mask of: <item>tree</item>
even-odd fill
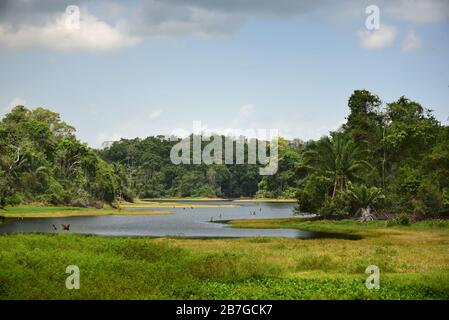
[[[371,212],[372,207],[376,205],[380,200],[385,198],[380,188],[372,187],[367,187],[366,185],[354,184],[350,183],[348,188],[347,195],[349,196],[352,207],[352,212],[355,214],[362,213],[362,220],[372,220],[373,218]]]
[[[93,150],[78,141],[74,135],[74,128],[60,120],[59,114],[42,108],[30,110],[22,106],[17,106],[0,121],[0,206],[35,201],[54,204],[68,204],[72,200],[80,197],[111,202],[115,197],[115,184],[116,178],[111,165],[102,160]]]
[[[379,97],[366,90],[356,90],[349,99],[348,104],[350,111],[347,122],[344,126],[345,130],[354,138],[357,143],[363,142],[372,145],[378,143],[380,136],[379,127],[380,129],[383,119],[380,110],[382,103]]]
[[[342,191],[346,189],[349,181],[356,180],[361,177],[361,174],[365,171],[373,168],[363,157],[365,151],[349,136],[341,132],[332,133],[331,138],[327,137],[321,139],[316,143],[311,145],[303,154],[303,164],[312,171],[317,172],[333,180],[332,199],[335,195],[338,187]]]

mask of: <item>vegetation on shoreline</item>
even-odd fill
[[[379,220],[364,222],[346,219],[337,221],[333,220],[322,220],[302,218],[284,218],[280,219],[252,219],[230,220],[229,223],[232,227],[239,228],[277,229],[296,229],[323,232],[346,233],[357,234],[363,236],[369,234],[370,230],[393,229],[414,230],[437,229],[445,229],[449,230],[449,220],[427,220],[418,222],[408,225],[403,225],[399,223],[394,223],[393,221]]]
[[[375,218],[374,212],[382,212],[426,215],[431,218],[449,212],[449,128],[437,121],[430,110],[404,97],[386,105],[377,96],[365,90],[357,90],[349,97],[348,105],[350,113],[342,127],[317,141],[308,141],[279,139],[279,163],[277,175],[260,177],[258,164],[175,165],[170,160],[170,150],[178,142],[176,138],[159,136],[142,139],[122,139],[101,150],[94,150],[79,142],[74,135],[75,129],[61,120],[58,114],[42,108],[29,110],[22,106],[15,107],[0,122],[0,207],[37,202],[85,207],[94,202],[115,203],[118,199],[132,202],[134,198],[179,199],[189,198],[193,201],[228,198],[252,198],[248,201],[279,201],[271,199],[297,199],[299,211],[319,213],[328,218],[343,218],[359,216],[369,220]],[[249,141],[245,140],[244,152],[247,159]]]
[[[119,205],[123,208],[190,208],[231,208],[238,207],[238,205],[230,204],[223,205],[213,204],[189,203],[173,201],[175,202],[165,202],[153,201],[155,202],[147,201],[140,201],[135,203],[122,203]]]
[[[36,202],[45,203],[51,205],[68,205],[87,206],[90,202],[97,201],[108,203],[114,202],[119,183],[113,167],[102,159],[95,151],[78,141],[75,136],[75,128],[61,121],[59,114],[42,108],[29,110],[22,106],[16,106],[0,120],[0,209],[8,205],[12,206]]]
[[[57,218],[61,217],[84,216],[120,215],[153,215],[170,214],[173,212],[158,210],[122,210],[111,208],[104,208],[100,209],[90,208],[66,207],[59,207],[55,206],[51,207],[45,206],[34,206],[26,205],[28,206],[8,207],[4,210],[0,210],[0,218]]]
[[[276,203],[296,203],[297,201],[296,199],[280,198],[251,198],[249,199],[243,198],[239,199],[234,199],[231,201],[236,202],[257,202]]]
[[[157,201],[167,202],[172,201],[185,201],[200,202],[219,201],[240,202],[264,202],[271,203],[269,202],[284,203],[294,203],[298,200],[291,198],[251,198],[216,198],[210,197],[212,198],[206,197],[165,197],[163,198],[148,198],[140,199],[140,201],[150,201],[148,202]]]
[[[376,222],[360,223],[353,221],[314,221],[302,223],[301,228],[334,232],[360,232],[364,235],[361,240],[327,239],[314,239],[304,240],[263,238],[202,240],[175,238],[140,238],[102,237],[65,234],[46,235],[40,234],[21,234],[0,236],[0,298],[5,299],[449,299],[449,257],[446,252],[449,245],[449,226],[445,223],[420,222],[409,227],[393,226],[387,228]],[[74,264],[80,267],[81,290],[65,290],[66,266]],[[369,290],[365,288],[366,267],[373,264],[379,266],[381,274],[381,289]]]
[[[317,141],[279,140],[279,170],[275,176],[260,176],[258,164],[176,165],[170,162],[170,151],[176,140],[160,136],[143,139],[123,139],[102,150],[94,150],[76,140],[73,127],[61,121],[58,114],[42,108],[30,110],[18,105],[0,121],[0,210],[0,217],[8,218],[86,216],[113,214],[168,214],[162,208],[222,208],[238,206],[239,202],[283,202],[296,198],[299,212],[317,212],[323,217],[340,221],[287,219],[230,221],[232,227],[251,228],[295,228],[305,230],[357,235],[358,240],[331,238],[301,240],[264,238],[199,240],[176,238],[108,238],[67,234],[26,234],[0,235],[0,299],[312,299],[449,299],[449,222],[430,220],[436,217],[446,217],[449,210],[449,127],[438,122],[429,110],[403,97],[385,106],[378,97],[365,90],[357,90],[349,99],[350,114],[342,128]],[[81,268],[81,290],[65,290],[65,267],[74,264]],[[381,269],[381,290],[367,290],[364,285],[366,267],[375,264]],[[205,198],[239,198],[229,204],[204,204]],[[378,213],[396,213],[395,218],[388,221],[373,221]],[[411,214],[423,216],[427,221],[414,223]],[[50,205],[45,207],[20,206],[37,202]],[[140,198],[157,198],[165,201],[141,201]],[[354,221],[361,216],[365,222]],[[101,209],[107,203],[111,208]]]
[[[328,218],[340,218],[362,216],[363,220],[376,218],[373,212],[402,213],[405,218],[409,213],[418,214],[431,218],[449,212],[449,127],[438,122],[430,111],[419,104],[404,97],[385,105],[379,97],[365,90],[356,90],[349,99],[348,104],[350,111],[347,121],[339,130],[317,141],[310,141],[305,145],[298,164],[298,171],[301,175],[298,191],[299,210],[303,212],[317,212]]]
[[[170,201],[191,201],[195,202],[214,201],[230,201],[229,199],[213,197],[168,197],[164,197],[162,198],[144,198],[139,200],[144,201],[151,201],[149,202],[156,201],[161,201],[165,202]]]

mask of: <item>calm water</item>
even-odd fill
[[[113,216],[53,218],[46,218],[15,220],[0,225],[0,233],[37,232],[53,233],[58,232],[65,232],[111,236],[176,236],[202,238],[227,237],[271,237],[306,238],[323,237],[323,235],[307,231],[288,229],[251,229],[231,228],[227,223],[217,223],[217,221],[236,219],[285,218],[292,217],[294,203],[238,203],[239,207],[235,208],[168,208],[161,209],[171,211],[175,214],[147,216],[143,215],[121,216],[117,215]],[[231,202],[201,202],[201,204],[234,204]],[[61,224],[70,224],[70,231],[61,231]],[[52,225],[56,226],[58,230],[54,231]]]

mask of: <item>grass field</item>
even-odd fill
[[[52,218],[76,216],[90,216],[113,215],[151,215],[170,214],[170,211],[154,210],[120,210],[111,208],[97,209],[93,208],[63,207],[35,206],[31,205],[23,205],[25,206],[8,207],[4,210],[0,210],[0,217],[7,218]]]
[[[299,222],[297,218],[284,220],[238,221],[232,224],[241,227],[283,227],[357,234],[362,236],[362,240],[324,239],[312,239],[308,240],[263,238],[198,240],[177,238],[128,238],[85,236],[70,234],[21,234],[0,236],[0,298],[5,299],[352,299],[449,299],[449,222],[422,222],[409,227],[395,226],[386,226],[384,222],[360,223],[352,221],[331,222],[327,221]],[[364,283],[367,276],[364,272],[367,266],[373,264],[379,266],[381,274],[381,288],[377,290],[367,290]],[[67,265],[77,265],[80,269],[81,289],[68,291],[65,286],[65,270]]]

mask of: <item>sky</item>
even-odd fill
[[[29,108],[44,107],[60,113],[62,120],[76,127],[78,138],[93,147],[101,147],[105,141],[172,133],[181,135],[193,130],[193,121],[200,121],[204,129],[277,129],[286,138],[316,139],[341,125],[348,114],[347,100],[354,90],[365,89],[377,94],[386,104],[404,95],[433,110],[438,120],[448,125],[449,111],[449,0],[302,1],[292,0],[143,0],[125,1],[0,0],[0,118],[19,103]]]

